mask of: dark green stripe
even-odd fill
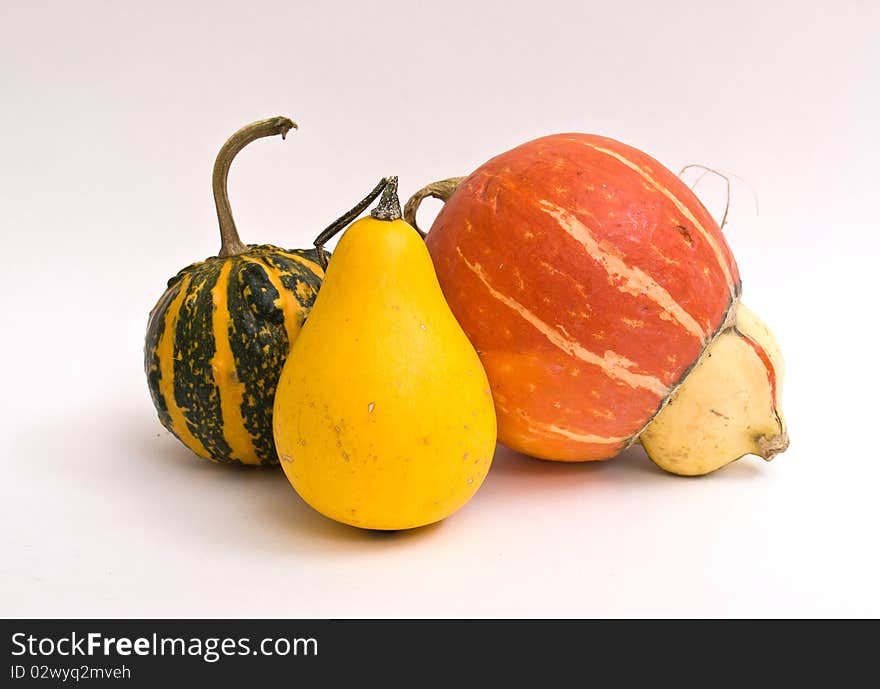
[[[214,460],[228,462],[233,461],[231,449],[223,436],[223,427],[219,391],[215,383],[211,364],[215,353],[212,317],[214,307],[211,290],[218,280],[222,261],[211,261],[195,269],[181,308],[176,328],[174,344],[174,383],[175,401],[182,411],[188,427],[194,436],[200,440]]]
[[[168,307],[179,293],[181,284],[179,280],[175,280],[161,297],[150,314],[145,340],[144,355],[144,364],[150,393],[160,421],[164,427],[173,433],[172,423],[165,399],[160,390],[161,374],[157,349],[165,329],[165,317]]]
[[[277,462],[272,429],[272,412],[275,390],[289,347],[283,312],[275,303],[280,295],[271,283],[262,265],[239,259],[232,266],[228,289],[228,306],[230,314],[229,339],[238,377],[245,389],[241,410],[244,426],[251,436],[257,455],[264,464]]]
[[[306,266],[294,260],[278,254],[266,254],[261,256],[262,260],[276,270],[284,287],[292,292],[302,305],[306,311],[310,310],[323,280]],[[286,252],[300,255],[307,259],[315,261],[317,257],[313,257],[314,251],[304,251],[297,250]],[[301,299],[297,290],[301,284],[305,284],[306,299]]]

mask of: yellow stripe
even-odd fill
[[[543,321],[517,301],[501,293],[492,287],[480,265],[470,263],[457,247],[457,252],[465,264],[482,282],[491,295],[516,312],[549,340],[554,345],[566,353],[587,363],[598,366],[610,377],[634,388],[649,390],[662,398],[670,391],[660,380],[652,376],[636,373],[629,369],[637,364],[608,349],[601,356],[585,348],[579,343]]]
[[[735,286],[724,254],[715,239],[697,219],[686,205],[681,202],[669,189],[659,183],[647,172],[643,168],[616,152],[582,140],[582,144],[592,149],[609,156],[617,160],[638,174],[654,189],[659,192],[672,202],[683,216],[695,226],[710,246],[715,255],[724,275],[732,295],[735,291]]]
[[[623,292],[636,296],[643,296],[652,301],[660,307],[660,318],[676,321],[692,335],[705,342],[708,335],[701,325],[679,304],[675,300],[669,292],[641,269],[627,265],[621,258],[603,249],[591,232],[579,219],[566,210],[547,201],[539,201],[541,209],[556,219],[562,229],[583,246],[587,253],[601,265],[609,276],[620,280],[615,286]]]
[[[200,456],[210,459],[210,455],[200,440],[191,433],[182,412],[175,399],[174,392],[174,340],[177,323],[181,307],[192,279],[188,275],[183,280],[177,295],[169,305],[164,315],[164,331],[157,345],[157,355],[160,373],[159,390],[165,401],[171,421],[173,431],[183,443]]]
[[[223,435],[232,452],[232,457],[248,464],[257,464],[261,463],[250,435],[245,426],[241,408],[245,392],[245,386],[238,378],[236,366],[229,339],[228,285],[232,262],[225,261],[212,292],[213,307],[212,318],[212,328],[215,345],[215,354],[211,362],[214,382],[219,392],[220,404],[223,423]]]
[[[301,264],[310,269],[314,274],[320,278],[324,277],[324,271],[319,264],[302,256],[296,254],[284,252],[280,252],[283,256]]]

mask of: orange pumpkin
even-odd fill
[[[511,448],[542,458],[567,461],[609,459],[633,442],[661,408],[723,326],[740,293],[739,271],[718,225],[690,189],[674,174],[647,154],[612,139],[586,134],[559,134],[534,140],[491,159],[456,186],[425,239],[447,301],[480,355],[492,387],[499,425],[499,439]]]

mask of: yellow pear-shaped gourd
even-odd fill
[[[488,380],[476,353],[452,314],[442,294],[428,251],[416,229],[400,219],[395,178],[386,178],[382,200],[372,216],[355,222],[345,231],[329,263],[323,285],[282,372],[274,403],[274,436],[283,469],[295,489],[308,504],[327,517],[362,528],[392,530],[416,527],[440,521],[462,507],[478,489],[490,468],[496,441],[496,420]]]

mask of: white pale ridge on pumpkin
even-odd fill
[[[554,345],[568,354],[590,364],[598,366],[610,377],[631,387],[648,390],[662,397],[669,393],[669,388],[655,377],[634,372],[627,369],[636,364],[609,350],[601,356],[585,348],[577,342],[561,334],[558,329],[552,327],[538,317],[520,303],[496,290],[489,282],[481,266],[477,263],[470,263],[459,248],[455,249],[464,263],[481,281],[492,296],[516,312],[531,325],[540,332]]]
[[[516,414],[526,422],[527,426],[526,430],[530,433],[537,435],[548,437],[561,436],[582,443],[604,445],[615,445],[629,440],[631,436],[621,437],[607,437],[591,434],[579,433],[551,424],[540,422],[533,419],[521,409],[517,409]],[[510,410],[499,404],[496,399],[496,405],[504,414],[511,414]]]
[[[576,433],[552,424],[540,424],[541,428],[553,434],[560,435],[575,441],[592,444],[617,444],[629,440],[629,437],[606,437],[589,434]]]
[[[640,166],[616,152],[582,140],[583,145],[596,151],[612,157],[637,173],[655,189],[671,201],[685,218],[695,226],[710,246],[724,275],[727,284],[732,295],[734,292],[734,283],[725,257],[714,237],[706,230],[686,205],[679,200],[671,191],[656,180]]]
[[[621,281],[615,285],[619,290],[634,296],[644,296],[659,306],[661,310],[660,317],[675,320],[691,334],[705,343],[707,334],[697,321],[676,301],[669,292],[641,269],[627,265],[621,258],[603,249],[593,235],[589,228],[574,215],[562,207],[545,200],[538,201],[542,210],[556,219],[563,230],[582,245],[588,254],[600,264],[611,278],[617,278]]]

